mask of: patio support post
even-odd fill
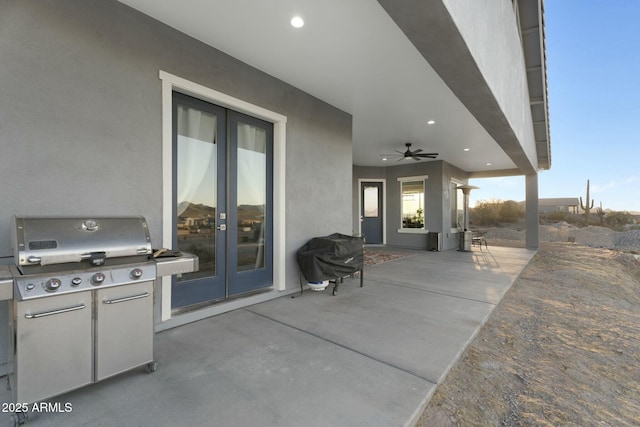
[[[538,180],[538,173],[525,176],[526,194],[525,210],[526,212],[526,247],[533,250],[538,249],[539,243],[539,222],[538,211],[539,207]]]

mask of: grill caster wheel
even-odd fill
[[[152,361],[152,362],[147,363],[146,368],[145,366],[146,373],[152,373],[156,371],[158,367],[158,363],[156,361]]]
[[[25,424],[28,418],[27,414],[23,412],[16,412],[18,413],[13,413],[11,416],[12,426],[15,427]]]

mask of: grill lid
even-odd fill
[[[18,266],[48,265],[77,262],[87,259],[94,265],[101,265],[106,258],[127,257],[152,254],[151,241],[145,217],[59,217],[13,216],[13,239],[15,262]]]

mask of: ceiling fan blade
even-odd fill
[[[421,160],[423,158],[427,158],[434,159],[440,154],[436,153],[424,153],[422,148],[417,149],[414,151],[410,151],[411,143],[406,143],[405,146],[407,147],[406,151],[393,150],[396,152],[393,154],[381,154],[380,156],[385,158],[385,160],[388,158],[398,158],[397,162],[399,162],[406,158],[411,158],[417,161]]]

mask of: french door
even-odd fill
[[[273,124],[185,95],[173,92],[173,190],[174,248],[199,255],[199,271],[173,278],[172,287],[172,309],[228,298],[248,292],[272,286],[273,266],[272,238],[273,232],[272,206]]]

